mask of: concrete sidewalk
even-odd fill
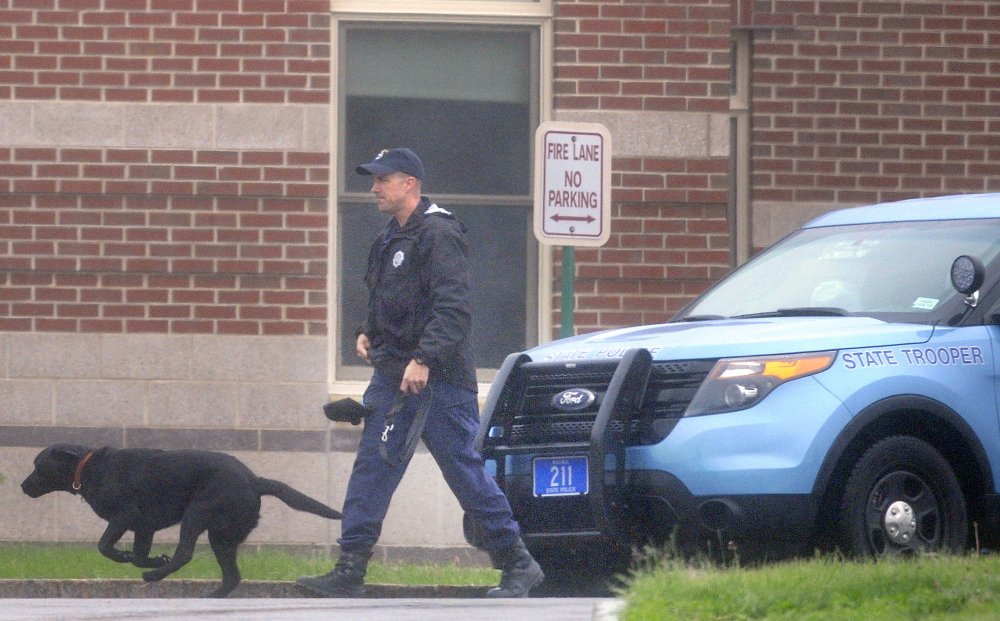
[[[621,609],[621,601],[584,598],[538,598],[498,600],[472,599],[203,599],[63,599],[8,599],[0,609],[0,621],[121,621],[125,619],[156,619],[160,621],[202,621],[206,619],[233,621],[545,621],[615,621]]]
[[[153,584],[134,579],[40,580],[23,580],[5,579],[0,581],[0,598],[17,598],[24,599],[47,598],[111,599],[160,598],[166,599],[183,598],[200,598],[214,590],[218,584],[218,580],[188,580],[168,579]],[[470,599],[483,598],[490,587],[428,585],[424,586],[368,584],[366,599],[405,598],[421,599],[434,598]],[[302,594],[294,588],[294,582],[243,580],[229,598],[303,598]]]

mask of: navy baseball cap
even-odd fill
[[[356,173],[363,175],[381,175],[402,172],[421,180],[425,177],[422,163],[417,154],[408,148],[384,149],[370,163],[357,166]]]

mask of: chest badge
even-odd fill
[[[402,264],[404,260],[404,253],[400,250],[395,253],[393,257],[392,262],[394,268],[398,268]]]

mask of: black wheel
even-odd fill
[[[959,552],[965,548],[968,528],[965,499],[959,482],[949,463],[928,443],[910,436],[895,436],[884,439],[867,450],[857,462],[848,479],[839,509],[838,531],[843,551],[854,556],[881,558],[921,554],[931,552]]]

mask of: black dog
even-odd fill
[[[222,571],[222,583],[210,597],[225,597],[239,584],[241,577],[236,560],[238,547],[258,524],[261,495],[275,496],[293,508],[331,519],[343,518],[340,513],[281,482],[256,476],[248,467],[234,457],[222,453],[192,450],[117,449],[109,447],[93,450],[77,445],[57,444],[44,449],[34,460],[35,469],[21,484],[23,492],[34,499],[55,490],[81,495],[98,515],[109,523],[98,544],[100,552],[109,559],[149,569],[142,577],[147,581],[159,581],[191,561],[197,539],[205,531]],[[172,559],[167,556],[149,557],[154,532],[181,523],[179,542]],[[133,551],[124,551],[114,547],[127,530],[135,533]]]

